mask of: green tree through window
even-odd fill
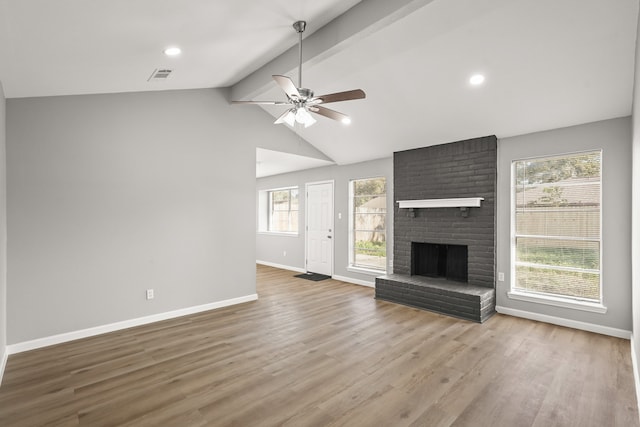
[[[511,288],[517,292],[542,294],[591,302],[601,302],[600,266],[601,170],[601,151],[552,157],[514,161],[514,202],[513,206],[515,229],[513,256],[515,260],[515,280]]]
[[[351,181],[351,225],[351,265],[357,267],[386,270],[386,181],[384,177],[377,178],[356,180]]]

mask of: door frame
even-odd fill
[[[308,189],[310,185],[331,184],[331,195],[332,203],[330,215],[332,226],[332,230],[333,236],[330,240],[331,254],[331,276],[333,277],[334,272],[335,260],[335,219],[334,215],[335,211],[335,180],[324,180],[305,183],[305,222],[304,226],[305,238],[304,236],[305,261],[304,266],[305,272],[308,272],[307,266],[308,254],[308,217],[309,213],[308,194]]]

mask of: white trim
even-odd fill
[[[558,266],[552,267],[558,270],[586,272],[599,275],[599,294],[601,299],[600,303],[572,301],[568,298],[561,298],[544,295],[525,294],[514,289],[513,284],[508,294],[508,298],[519,300],[603,314],[607,313],[607,307],[602,304],[603,286],[603,250],[604,238],[602,233],[603,227],[603,179],[604,157],[603,148],[552,155],[536,156],[527,158],[511,160],[510,186],[510,199],[509,203],[510,217],[510,274],[512,278],[516,278],[516,265],[526,265],[516,261],[516,254],[517,248],[516,241],[517,237],[529,237],[525,235],[517,235],[516,230],[517,199],[516,194],[516,163],[530,160],[533,161],[545,159],[558,159],[578,156],[585,154],[600,153],[600,173],[599,182],[600,186],[598,211],[600,212],[599,219],[599,225],[600,235],[598,239],[586,240],[600,243],[599,256],[599,263],[600,269],[595,271],[591,270],[570,269]],[[558,239],[558,236],[534,236],[540,238]],[[541,268],[541,265],[529,264],[533,267]]]
[[[289,186],[280,187],[276,188],[270,188],[259,190],[260,191],[267,192],[280,191],[294,189],[298,189],[299,191],[299,186],[297,185],[291,185]]]
[[[355,261],[355,253],[354,248],[355,244],[354,227],[355,229],[354,218],[354,188],[356,179],[350,179],[348,183],[348,204],[347,208],[348,212],[348,221],[347,225],[348,229],[348,266],[352,265]],[[387,230],[385,228],[385,241],[386,239]],[[386,216],[385,221],[386,223]]]
[[[375,282],[371,282],[363,280],[357,279],[352,278],[344,276],[335,275],[331,277],[333,279],[345,282],[363,286],[373,288],[375,288]]]
[[[379,276],[387,274],[386,270],[382,270],[370,269],[351,265],[347,267],[347,270],[352,272],[370,275],[377,276]]]
[[[481,201],[485,199],[481,197],[472,197],[470,198],[459,198],[437,199],[407,200],[403,200],[397,201],[400,209],[409,208],[436,208],[459,207],[481,207]]]
[[[331,237],[330,241],[331,251],[331,267],[329,276],[333,277],[335,265],[335,239],[333,238],[335,235],[335,180],[328,180],[309,182],[305,183],[304,197],[305,203],[305,221],[303,226],[304,228],[304,247],[305,251],[304,255],[305,263],[305,268],[304,272],[308,272],[308,241],[309,235],[308,231],[309,213],[308,198],[309,186],[316,185],[331,184],[331,211],[329,215],[331,223]]]
[[[361,267],[355,266],[355,226],[354,221],[355,217],[354,210],[354,198],[355,200],[354,188],[357,181],[384,180],[385,184],[385,191],[384,196],[386,201],[385,206],[385,223],[390,224],[386,220],[388,217],[389,212],[393,212],[393,201],[388,196],[389,190],[386,186],[388,181],[389,181],[386,175],[377,175],[369,177],[351,178],[348,184],[348,263],[347,270],[359,273],[380,275],[382,274],[386,274],[386,271],[381,272]],[[385,241],[389,233],[388,227],[385,225],[384,233],[385,235]]]
[[[552,316],[536,313],[500,306],[496,306],[496,311],[499,313],[528,319],[577,329],[616,337],[626,339],[631,339],[631,331],[614,328],[595,324],[578,321]]]
[[[299,186],[290,186],[279,188],[260,190],[258,190],[258,201],[257,206],[258,210],[257,221],[257,233],[261,234],[276,235],[287,235],[293,237],[297,237],[299,233],[299,226],[297,231],[285,231],[269,230],[269,222],[271,210],[270,193],[275,191],[294,190],[298,190],[300,196]],[[299,211],[296,211],[299,219]]]
[[[5,370],[8,357],[9,353],[7,348],[5,347],[2,357],[0,360],[0,386],[2,383],[3,375]]]
[[[274,236],[291,237],[299,237],[299,233],[297,232],[284,232],[270,231],[266,231],[262,230],[264,231],[257,231],[257,234],[262,235]]]
[[[640,373],[639,371],[640,367],[638,364],[638,356],[635,351],[635,343],[634,334],[632,334],[630,338],[631,353],[632,365],[634,377],[637,404],[640,409]]]
[[[296,267],[279,264],[266,261],[256,260],[256,264],[258,264],[276,268],[302,273],[306,273],[306,270],[303,268]]]
[[[546,295],[523,293],[515,291],[509,291],[507,294],[510,299],[536,303],[555,306],[559,307],[604,314],[607,312],[607,307],[601,304],[597,303],[584,302],[576,300],[575,301]]]
[[[211,310],[257,300],[258,296],[256,293],[244,296],[230,299],[197,306],[190,307],[143,317],[123,321],[90,328],[55,335],[14,344],[8,345],[6,354],[13,354],[49,346],[88,337],[138,326],[183,316]]]

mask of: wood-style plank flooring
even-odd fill
[[[294,273],[258,265],[258,301],[180,318],[10,356],[0,391],[0,426],[385,426],[639,426],[629,341],[496,314],[482,325],[373,299],[374,290],[333,280],[314,282],[293,278]]]

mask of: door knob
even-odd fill
[[[333,237],[331,236],[327,236],[327,238],[331,239]]]

